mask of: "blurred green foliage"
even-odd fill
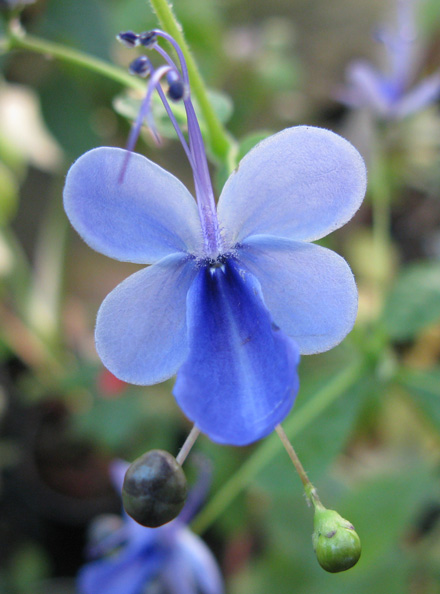
[[[0,539],[10,544],[0,558],[0,592],[15,594],[75,592],[73,576],[81,563],[87,523],[97,514],[120,509],[107,477],[108,462],[117,456],[132,460],[151,447],[177,452],[190,428],[171,397],[171,382],[148,388],[123,386],[106,376],[93,348],[94,315],[104,295],[135,268],[91,252],[72,232],[66,242],[66,221],[60,206],[63,178],[70,163],[84,151],[102,144],[122,146],[142,97],[118,83],[74,65],[29,52],[2,52],[0,90],[0,293],[1,421]],[[364,546],[359,564],[346,574],[328,575],[319,568],[311,546],[313,515],[305,503],[301,485],[286,454],[280,449],[212,524],[206,534],[220,561],[230,594],[296,593],[331,594],[432,594],[440,592],[440,495],[439,462],[440,420],[440,178],[438,170],[440,144],[420,132],[439,129],[438,104],[423,114],[423,126],[404,123],[397,137],[369,120],[369,131],[379,141],[381,166],[391,186],[383,189],[390,220],[384,236],[378,237],[373,188],[354,222],[327,240],[353,264],[361,296],[357,327],[341,346],[326,354],[304,358],[301,365],[301,389],[293,416],[355,360],[367,362],[363,372],[295,435],[294,445],[324,503],[353,522]],[[359,122],[331,99],[348,60],[365,52],[372,54],[369,31],[382,16],[383,3],[336,1],[330,5],[322,1],[177,0],[173,6],[209,88],[217,115],[236,138],[239,159],[270,132],[295,124],[320,124],[353,139],[369,160],[376,147]],[[31,33],[126,67],[133,56],[114,41],[119,30],[146,30],[158,24],[145,0],[40,0],[25,9],[22,24]],[[194,448],[212,460],[214,469],[212,493],[220,493],[248,459],[258,455],[258,447],[234,448],[218,446],[202,436]],[[155,105],[156,124],[165,141],[157,148],[146,131],[137,148],[190,185],[189,170],[160,107]],[[421,14],[427,48],[427,69],[437,68],[440,58],[436,37],[440,29],[438,2],[428,1]],[[230,164],[217,162],[212,168],[220,191]],[[9,92],[20,91],[11,104]],[[183,119],[182,110],[176,105],[176,117]]]

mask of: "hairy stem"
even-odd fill
[[[76,65],[99,74],[129,87],[145,92],[145,82],[129,74],[123,69],[98,58],[93,57],[87,54],[60,44],[48,41],[29,35],[16,26],[11,25],[8,30],[8,35],[3,44],[3,50],[25,50],[41,54],[44,56],[57,59],[64,62]]]

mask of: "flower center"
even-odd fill
[[[203,257],[197,260],[197,264],[202,268],[207,268],[212,276],[219,270],[225,271],[225,265],[228,261],[235,260],[237,255],[232,251],[222,253],[213,258],[211,257]]]

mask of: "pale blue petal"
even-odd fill
[[[187,292],[197,272],[195,261],[183,255],[174,254],[149,267],[132,275],[113,290],[105,299],[98,312],[95,335],[97,351],[104,364],[116,377],[133,384],[148,385],[164,381],[174,374],[187,356],[186,303]]]
[[[182,183],[169,173],[139,154],[131,153],[122,182],[120,176],[128,152],[117,148],[101,147],[85,153],[71,167],[67,175],[64,191],[64,206],[71,223],[84,240],[95,250],[118,260],[140,263],[151,263],[176,252],[198,253],[202,245],[201,230],[196,202]]]
[[[217,563],[212,553],[202,539],[187,529],[179,531],[176,538],[174,558],[179,557],[184,565],[188,566],[191,570],[195,582],[197,586],[195,592],[202,594],[223,594],[224,590],[223,580]]]
[[[396,106],[394,113],[395,117],[402,118],[425,108],[440,98],[440,73],[436,71],[436,73],[424,79],[416,86],[405,94]]]
[[[193,574],[190,567],[186,564],[181,557],[175,554],[177,550],[173,549],[173,554],[168,563],[163,569],[157,581],[160,586],[158,589],[158,594],[200,594]]]
[[[262,300],[259,284],[252,275],[239,268],[229,259],[222,267],[203,267],[188,292],[188,326],[189,356],[179,371],[174,389],[176,400],[186,415],[205,433],[214,441],[236,445],[248,444],[268,434],[288,414],[298,387],[298,380],[296,368],[299,358],[296,345],[274,325]]]
[[[332,251],[317,245],[280,239],[266,236],[248,238],[237,256],[240,260],[260,282],[265,302],[276,324],[298,344],[301,354],[312,354],[328,350],[338,344],[350,331],[354,324],[357,312],[357,290],[352,272],[344,259]]]
[[[166,553],[162,548],[152,546],[148,547],[136,546],[127,548],[118,555],[86,564],[80,571],[77,578],[77,586],[80,594],[139,594],[143,591],[143,587],[158,574],[165,560]]]
[[[121,493],[125,476],[126,473],[130,465],[129,463],[123,460],[119,459],[114,459],[110,464],[109,468],[109,472],[112,484],[117,493]]]
[[[355,148],[346,140],[330,131],[319,128],[301,126],[287,129],[264,140],[248,153],[228,180],[220,197],[218,209],[220,224],[225,236],[225,243],[228,248],[252,235],[266,234],[298,240],[314,240],[326,235],[346,223],[360,206],[366,190],[366,172],[364,162]]]

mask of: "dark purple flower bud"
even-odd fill
[[[168,89],[167,94],[170,99],[174,101],[179,101],[184,97],[185,91],[185,87],[182,79],[180,75],[176,72],[172,70],[167,75],[167,81],[169,85]]]
[[[146,56],[140,56],[130,63],[129,72],[134,75],[137,75],[143,77],[147,77],[150,72],[150,62]]]
[[[139,38],[139,36],[135,33],[131,31],[126,31],[128,32],[122,32],[117,35],[117,40],[127,47],[132,48],[136,47],[140,43]]]
[[[155,32],[153,31],[147,31],[149,32],[144,32],[139,35],[139,43],[143,46],[147,48],[150,48],[155,44],[157,40],[157,36]]]

